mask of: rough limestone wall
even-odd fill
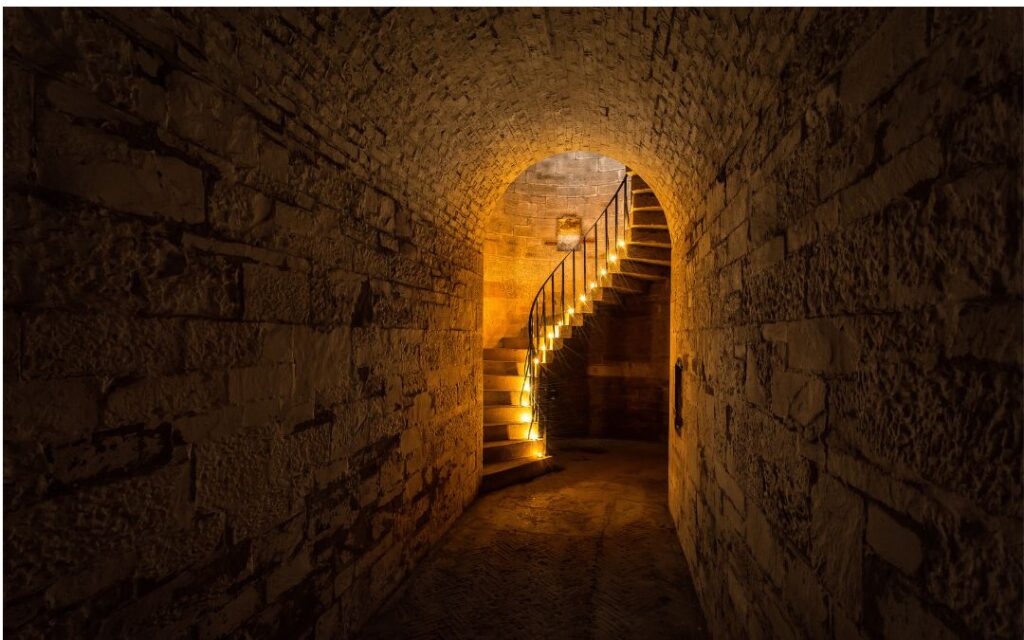
[[[484,221],[484,346],[496,346],[501,337],[524,335],[532,301],[540,286],[565,254],[556,245],[556,221],[560,216],[575,215],[581,217],[583,230],[587,229],[608,203],[624,176],[625,167],[615,160],[594,153],[575,151],[553,156],[531,166],[508,188],[499,207]]]
[[[1022,439],[1021,98],[1021,12],[920,10],[887,12],[821,12],[806,27],[791,64],[782,70],[782,88],[765,108],[766,126],[743,135],[690,221],[678,219],[674,268],[674,350],[686,360],[684,433],[671,439],[671,509],[714,635],[721,638],[793,637],[888,638],[1020,637],[1022,633],[1021,460]]]
[[[586,339],[587,363],[586,370],[589,389],[588,432],[590,436],[665,442],[667,437],[669,402],[669,290],[668,281],[652,283],[647,293],[628,296],[621,306],[612,307],[589,322]]]
[[[380,171],[379,131],[350,128],[339,138],[326,120],[337,112],[313,95],[339,85],[317,44],[328,38],[326,15],[281,11],[153,11],[5,10],[4,15],[4,552],[4,627],[9,637],[217,637],[233,632],[250,637],[342,637],[364,619],[476,494],[480,462],[480,254],[467,225],[402,188],[402,178]]]
[[[550,437],[590,437],[665,442],[668,427],[669,355],[669,288],[667,282],[653,283],[648,293],[631,295],[619,306],[603,307],[600,313],[587,319],[586,327],[573,329],[572,335],[557,353],[554,361],[541,369],[539,392],[543,400],[543,422]]]

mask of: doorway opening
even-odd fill
[[[507,190],[500,207],[484,227],[484,490],[543,474],[552,465],[549,455],[568,439],[591,438],[665,443],[668,439],[670,414],[670,307],[671,245],[665,213],[649,185],[620,162],[599,154],[577,151],[555,155],[528,168]],[[526,447],[521,438],[536,443]]]

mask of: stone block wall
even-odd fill
[[[372,129],[337,139],[323,88],[301,86],[315,78],[336,86],[321,44],[330,25],[293,11],[116,11],[15,9],[4,11],[4,582],[5,637],[344,637],[366,618],[473,498],[479,482],[481,406],[481,258],[468,229],[410,192],[411,186],[379,172]]]
[[[496,346],[501,337],[524,335],[532,301],[541,285],[565,254],[556,246],[556,221],[560,216],[573,215],[581,217],[583,231],[587,230],[609,201],[625,175],[625,167],[615,160],[595,153],[575,151],[556,155],[530,166],[510,185],[499,206],[483,223],[484,283],[484,346]]]
[[[779,116],[743,137],[689,220],[677,219],[673,274],[674,351],[687,362],[683,434],[670,440],[671,509],[714,635],[723,638],[1014,638],[1022,635],[1022,444],[1021,93],[1021,13],[918,9],[864,14],[824,13],[812,18],[793,60],[830,61],[817,82],[800,84],[800,62],[783,69],[786,97],[766,108]],[[835,50],[839,31],[848,33],[849,50]]]
[[[668,433],[670,352],[669,333],[669,282],[663,281],[651,284],[648,293],[627,296],[621,306],[610,307],[607,314],[598,314],[588,337],[587,377],[589,386],[589,435],[603,438],[621,438],[665,442]]]
[[[648,292],[627,296],[620,306],[602,307],[600,312],[588,318],[584,328],[574,328],[572,336],[557,353],[555,359],[541,370],[541,392],[545,399],[543,419],[550,435],[557,437],[590,437],[665,442],[669,427],[669,351],[669,282],[652,283]]]

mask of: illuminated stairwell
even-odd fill
[[[541,475],[552,468],[553,458],[548,454],[543,401],[537,393],[545,365],[553,363],[565,341],[576,331],[584,331],[589,317],[615,305],[629,304],[633,296],[646,293],[651,284],[669,278],[671,263],[671,243],[664,210],[651,189],[641,178],[628,171],[612,199],[587,232],[576,249],[567,253],[541,286],[534,300],[525,337],[503,337],[498,348],[484,349],[484,430],[482,491],[489,491]]]
[[[500,348],[484,349],[484,417],[483,472],[482,491],[488,491],[540,475],[548,469],[551,461],[545,450],[538,425],[533,419],[531,401],[531,388],[525,377],[528,337],[514,338],[505,337],[501,339]]]

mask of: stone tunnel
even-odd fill
[[[5,9],[3,138],[4,633],[13,638],[355,638],[452,539],[478,503],[514,490],[523,502],[545,482],[574,478],[570,451],[565,470],[477,499],[485,467],[484,353],[511,320],[488,265],[518,259],[498,241],[516,180],[551,157],[610,159],[607,170],[641,177],[661,203],[671,243],[671,276],[655,301],[665,325],[650,367],[665,383],[590,382],[586,415],[603,435],[632,420],[655,424],[664,520],[709,638],[1019,638],[1024,632],[1022,518],[1022,11],[1006,9],[70,9]],[[623,385],[654,401],[606,419]],[[629,625],[617,637],[673,637],[677,630]],[[479,637],[489,634],[426,633],[413,618],[403,637]],[[581,625],[546,637],[598,637]],[[611,365],[588,360],[587,371],[619,376]],[[542,637],[499,627],[489,637]],[[626,571],[658,570],[656,556]],[[558,608],[549,609],[544,623],[559,629]]]

